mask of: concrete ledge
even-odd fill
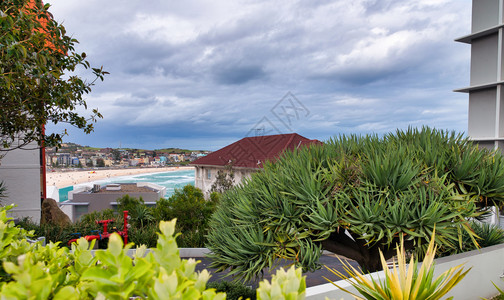
[[[206,257],[204,256],[211,251],[207,248],[179,248],[180,257],[182,258],[197,257]],[[136,252],[136,249],[129,249],[128,252],[128,256],[133,257]],[[104,251],[102,250],[92,250],[93,255],[96,251]],[[146,254],[150,252],[150,249],[147,249]]]
[[[210,250],[207,248],[179,248],[180,256],[180,257],[184,258],[189,257],[205,257],[206,254],[210,253]]]

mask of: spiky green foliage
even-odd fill
[[[504,243],[504,230],[499,227],[499,226],[491,224],[478,222],[470,222],[470,226],[476,236],[476,240],[480,248],[482,248]],[[473,242],[470,236],[465,230],[462,234],[462,245],[460,248],[440,249],[442,250],[437,252],[439,256],[445,256],[469,251],[479,249]]]
[[[479,208],[502,203],[504,196],[504,160],[499,154],[479,149],[461,135],[427,128],[395,132],[382,137],[374,136],[339,136],[322,145],[316,145],[286,153],[274,163],[266,163],[263,171],[255,174],[243,184],[223,195],[220,205],[212,218],[208,246],[212,251],[213,266],[219,270],[232,269],[228,274],[250,279],[259,274],[265,268],[274,266],[277,259],[288,259],[307,270],[316,270],[321,251],[325,249],[357,261],[364,270],[371,271],[381,269],[379,251],[387,258],[394,255],[393,247],[403,235],[406,249],[425,250],[435,225],[437,230],[436,243],[444,248],[461,247],[461,235],[464,231],[474,237],[466,218],[477,216]]]
[[[352,295],[359,300],[407,300],[411,299],[418,300],[438,300],[445,296],[451,289],[463,279],[470,269],[464,271],[461,264],[449,269],[435,279],[434,276],[434,265],[433,263],[436,251],[434,244],[434,239],[432,239],[429,245],[421,267],[418,266],[418,259],[412,256],[408,265],[403,243],[397,247],[397,263],[394,259],[392,268],[389,268],[385,259],[381,255],[381,262],[384,269],[384,280],[376,279],[372,276],[366,277],[362,273],[347,262],[342,262],[344,271],[350,275],[347,276],[335,269],[328,268],[333,274],[346,281],[358,291],[358,295],[347,290],[339,286],[326,278],[327,280],[340,289]]]
[[[0,181],[0,204],[2,199],[7,197],[7,189],[3,181]]]

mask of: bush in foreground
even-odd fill
[[[255,291],[251,288],[246,286],[239,282],[219,281],[221,282],[212,282],[207,284],[207,288],[214,288],[218,292],[226,292],[226,300],[232,300],[247,299],[254,300],[256,299],[256,295]]]
[[[156,247],[146,254],[146,246],[138,247],[133,258],[127,256],[127,252],[133,244],[124,245],[119,235],[114,234],[110,237],[107,249],[93,254],[90,249],[94,245],[81,238],[71,246],[72,251],[55,243],[49,243],[46,247],[38,243],[31,244],[25,239],[32,234],[15,225],[6,214],[10,207],[0,208],[0,261],[2,262],[0,272],[0,293],[3,299],[53,299],[57,300],[78,299],[128,299],[133,296],[142,299],[225,299],[226,295],[207,288],[206,284],[210,276],[209,271],[194,272],[197,262],[193,259],[184,260],[180,258],[176,240],[175,228],[176,220],[159,222],[160,233]],[[290,299],[303,299],[305,287],[304,279],[299,271],[291,270],[287,273],[282,270],[272,278],[272,283],[262,283],[257,291],[258,299],[276,299],[280,296]]]

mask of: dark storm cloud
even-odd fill
[[[260,79],[265,77],[266,75],[262,68],[259,66],[250,66],[228,65],[218,65],[213,67],[213,72],[217,82],[224,84],[232,84],[230,85],[242,84],[254,80]]]

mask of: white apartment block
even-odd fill
[[[503,89],[504,81],[504,51],[503,46],[504,38],[504,5],[503,0],[472,0],[472,27],[469,35],[456,39],[457,42],[471,44],[470,81],[470,86],[454,91],[469,93],[468,136],[481,146],[490,149],[504,149],[504,93]]]

